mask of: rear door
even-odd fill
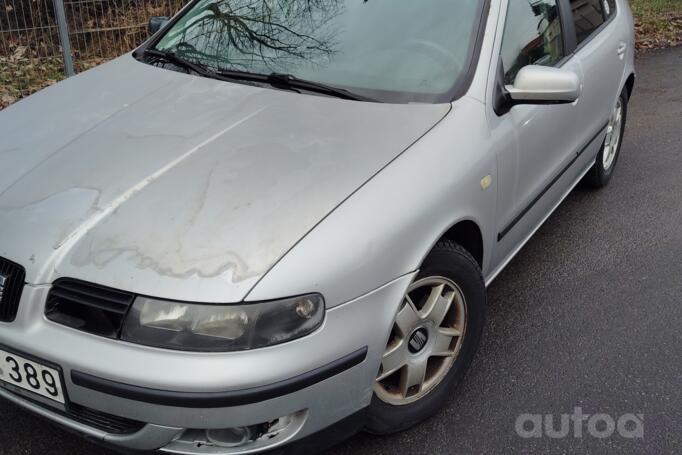
[[[575,55],[580,61],[584,74],[583,94],[579,103],[580,115],[575,119],[579,134],[586,145],[596,134],[597,140],[590,143],[587,156],[592,159],[600,147],[603,137],[600,133],[605,127],[618,98],[625,68],[629,42],[628,31],[625,27],[619,27],[616,19],[619,14],[615,0],[564,0],[569,2],[577,41]]]

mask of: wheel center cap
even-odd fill
[[[409,339],[408,344],[408,349],[410,353],[415,354],[421,351],[428,342],[428,331],[424,328],[419,328],[413,332]]]

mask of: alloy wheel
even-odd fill
[[[456,360],[462,345],[466,329],[467,317],[466,302],[462,291],[453,281],[443,277],[427,277],[413,283],[408,290],[397,314],[374,387],[375,393],[380,400],[393,405],[403,405],[415,402],[431,392],[446,376]]]
[[[609,170],[614,163],[620,143],[622,129],[623,113],[623,104],[621,99],[619,98],[615,108],[611,115],[607,128],[607,133],[604,145],[603,154],[603,161],[602,165],[604,170]]]

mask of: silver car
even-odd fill
[[[0,112],[0,396],[98,442],[123,449],[184,454],[240,454],[272,451],[309,453],[361,430],[384,435],[405,429],[434,414],[461,383],[478,346],[484,323],[486,288],[579,181],[601,188],[610,181],[619,155],[634,76],[633,19],[626,0],[370,0],[194,0],[171,20],[156,17],[149,23],[154,35],[135,52],[69,79]]]

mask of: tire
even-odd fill
[[[405,356],[425,357],[428,368],[423,376],[428,377],[429,371],[437,371],[427,391],[426,382],[413,388],[420,391],[409,399],[400,396],[405,370],[399,369],[384,381],[396,381],[397,386],[385,385],[377,379],[374,386],[375,392],[368,410],[365,432],[382,435],[402,431],[423,421],[438,412],[446,403],[461,382],[470,366],[480,342],[485,319],[486,303],[486,290],[480,267],[474,258],[463,248],[454,242],[440,241],[425,260],[398,311],[391,336],[403,337],[400,345],[407,343],[410,353]],[[401,335],[398,322],[403,311],[408,306],[407,295],[414,300],[423,292],[424,297],[420,300],[425,302],[419,313],[425,312],[429,302],[428,296],[435,295],[438,291],[433,291],[441,281],[445,289],[438,294],[446,302],[453,292],[457,297],[446,307],[442,324],[437,325],[431,321],[433,334],[424,347],[422,352],[412,353],[413,338]],[[437,355],[432,357],[431,349],[441,352],[442,344],[437,343],[442,331],[458,330],[458,326],[463,336],[454,336],[448,347],[456,353],[452,356],[442,357]],[[384,370],[384,360],[390,351],[393,341],[389,340],[378,378],[380,378]],[[399,397],[394,398],[386,390],[395,390]],[[422,329],[418,328],[411,332],[413,336]],[[415,302],[411,308],[420,308]],[[456,284],[456,290],[449,287]]]
[[[598,189],[605,187],[610,181],[617,163],[622,145],[627,117],[628,99],[628,92],[625,88],[619,97],[618,102],[610,118],[608,128],[612,127],[612,123],[618,109],[618,106],[622,106],[622,119],[618,125],[618,141],[615,148],[615,152],[609,159],[605,159],[609,150],[607,141],[614,136],[607,132],[607,136],[604,141],[598,154],[594,165],[586,175],[585,179],[586,183],[593,188]]]

